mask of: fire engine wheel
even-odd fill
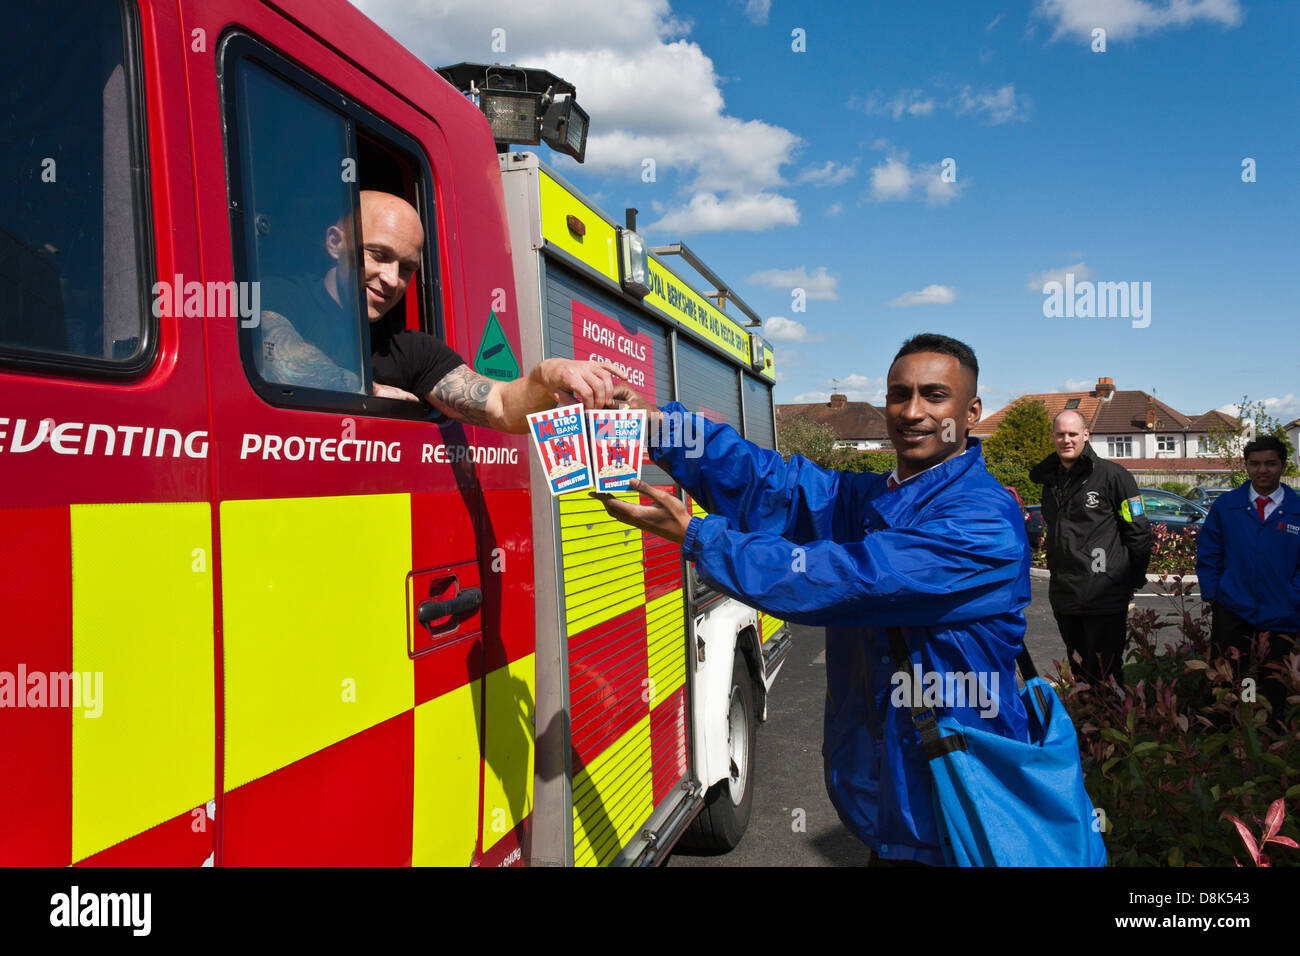
[[[738,650],[734,657],[728,713],[728,741],[729,775],[712,786],[705,797],[705,804],[682,839],[684,844],[703,849],[729,850],[738,845],[746,830],[751,816],[753,795],[756,717],[752,679],[743,654]]]

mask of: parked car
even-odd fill
[[[1208,513],[1208,509],[1172,493],[1156,489],[1140,488],[1144,510],[1152,524],[1164,524],[1171,530],[1181,532],[1198,525]],[[1036,504],[1027,506],[1026,530],[1032,548],[1039,549],[1045,540],[1046,528],[1041,512],[1041,505]]]
[[[1214,486],[1196,486],[1190,490],[1186,499],[1200,506],[1208,509],[1216,498],[1230,490],[1226,487]]]
[[[1034,504],[1026,507],[1027,516],[1026,521],[1026,529],[1031,547],[1036,550],[1042,546],[1046,535],[1046,527],[1041,512],[1041,504]]]
[[[1198,525],[1208,514],[1208,508],[1185,498],[1163,490],[1146,488],[1139,488],[1145,513],[1152,524],[1164,524],[1171,530],[1181,532]]]

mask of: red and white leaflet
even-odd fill
[[[591,427],[592,445],[596,490],[600,492],[627,491],[633,479],[640,478],[645,438],[646,412],[642,409],[630,410],[588,410],[586,414]]]
[[[593,485],[590,464],[591,458],[588,446],[582,404],[577,404],[526,415],[535,448],[547,477],[552,496],[591,489]]]

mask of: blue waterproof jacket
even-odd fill
[[[671,419],[690,414],[678,403],[670,403],[662,449],[651,449],[655,458],[711,515],[691,520],[682,548],[704,579],[719,590],[791,622],[826,627],[827,692],[823,752],[828,792],[846,826],[883,858],[943,865],[930,772],[908,710],[902,705],[886,627],[901,626],[914,662],[927,674],[974,675],[985,695],[980,700],[945,683],[940,714],[1023,741],[1029,740],[1027,716],[1016,690],[1015,659],[1024,644],[1024,608],[1030,600],[1030,553],[1022,515],[1013,497],[986,470],[977,439],[968,439],[966,451],[887,492],[885,474],[826,471],[796,454],[787,464],[778,453],[749,444],[732,429],[695,416],[696,435],[703,429],[703,453],[683,447]]]
[[[1196,570],[1202,600],[1216,602],[1261,630],[1295,633],[1300,629],[1300,493],[1282,484],[1284,498],[1263,523],[1249,497],[1249,482],[1215,499],[1198,537]]]

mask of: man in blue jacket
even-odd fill
[[[1300,494],[1280,482],[1286,455],[1284,444],[1276,437],[1264,435],[1244,447],[1245,467],[1251,481],[1216,498],[1199,534],[1197,546],[1197,576],[1202,600],[1212,604],[1212,652],[1218,657],[1234,646],[1253,671],[1253,646],[1259,632],[1269,632],[1269,660],[1278,660],[1290,650],[1300,624]],[[1272,707],[1275,721],[1282,719],[1287,689],[1281,683],[1268,676],[1259,683]]]
[[[653,457],[711,514],[692,518],[680,500],[640,482],[635,488],[653,501],[640,506],[603,496],[613,516],[681,544],[685,556],[715,588],[791,622],[826,627],[827,694],[823,751],[827,791],[845,824],[884,861],[944,864],[933,806],[931,775],[907,705],[913,692],[894,672],[922,667],[922,687],[939,686],[939,708],[962,723],[1028,741],[1027,715],[1016,693],[1015,660],[1023,645],[1031,559],[1023,519],[1015,501],[986,469],[978,440],[966,436],[981,415],[976,357],[967,345],[945,336],[924,333],[904,342],[888,372],[885,414],[899,464],[892,475],[828,471],[796,455],[788,462],[672,402],[651,425],[659,434]],[[886,628],[901,627],[912,662],[894,661]],[[681,431],[703,432],[703,446],[682,447]],[[626,386],[616,386],[615,398],[646,407]]]

